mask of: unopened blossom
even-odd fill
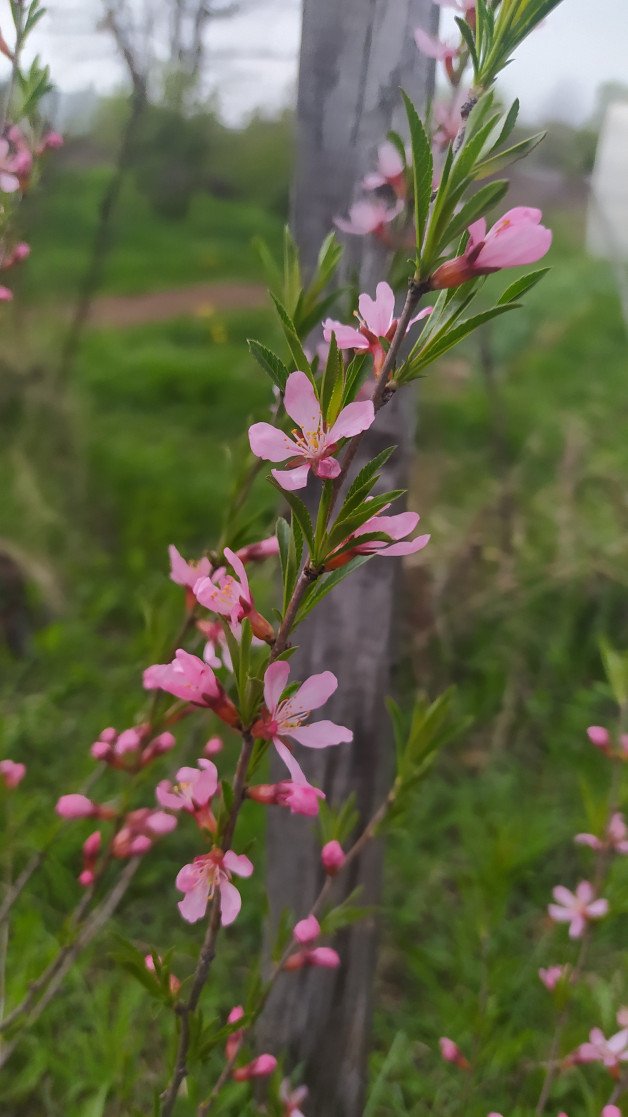
[[[181,986],[181,981],[176,975],[171,973],[169,976],[169,985],[170,993],[175,997]],[[157,974],[154,958],[152,954],[146,954],[144,960],[146,968],[150,973]],[[158,956],[158,963],[162,964],[162,959]]]
[[[120,828],[113,838],[112,847],[113,856],[122,859],[135,856],[142,856],[149,852],[157,839],[171,832],[177,827],[177,820],[174,816],[165,812],[148,808],[140,808],[130,812],[126,815]]]
[[[241,1045],[244,1034],[244,1029],[238,1029],[230,1033],[226,1040],[225,1049],[226,1056],[228,1060],[234,1059]],[[227,1018],[227,1023],[232,1024],[236,1023],[245,1017],[244,1009],[240,1004],[232,1008]]]
[[[256,737],[272,741],[279,755],[286,765],[294,782],[298,784],[307,784],[307,779],[293,755],[291,742],[295,741],[305,747],[318,749],[352,741],[353,735],[351,730],[327,720],[322,720],[308,725],[304,725],[312,711],[324,705],[336,690],[338,683],[335,675],[328,671],[311,676],[288,699],[282,699],[290,674],[290,665],[285,661],[276,661],[267,668],[264,678],[264,697],[265,705],[258,720],[252,727],[252,733]]]
[[[13,300],[13,293],[10,289],[5,286],[0,286],[0,302],[9,302]]]
[[[244,563],[255,561],[261,561],[269,557],[274,557],[279,555],[279,544],[276,534],[262,540],[248,544],[240,548],[236,551],[236,555]]]
[[[590,833],[578,833],[573,840],[578,844],[585,845],[599,852],[604,850],[622,854],[628,854],[628,830],[623,815],[619,812],[615,812],[609,820],[604,837],[600,838]]]
[[[412,511],[389,516],[383,514],[389,506],[388,504],[378,515],[372,517],[358,528],[327,557],[324,564],[326,572],[341,567],[357,555],[376,554],[389,557],[407,556],[422,550],[428,543],[431,538],[430,534],[419,535],[412,540],[402,541],[415,530],[421,517]],[[361,537],[374,533],[387,535],[388,539],[372,539],[361,542]],[[346,549],[351,542],[351,549]]]
[[[346,859],[346,855],[342,848],[341,843],[334,839],[326,843],[323,847],[321,853],[321,860],[327,875],[332,876],[336,875],[344,865]]]
[[[303,945],[314,941],[320,936],[321,930],[319,922],[314,915],[310,915],[300,921],[294,926],[293,935],[296,941]]]
[[[126,729],[119,733],[113,728],[109,727],[101,732],[98,738],[91,746],[90,753],[93,758],[114,768],[130,771],[137,771],[146,766],[159,756],[171,750],[177,744],[173,733],[166,731],[150,739],[150,726],[145,724]]]
[[[405,162],[400,152],[395,144],[389,141],[385,141],[378,148],[377,170],[369,173],[364,177],[362,184],[365,190],[374,190],[388,185],[400,197],[405,196]]]
[[[223,750],[224,746],[222,739],[218,736],[212,736],[206,743],[203,749],[203,753],[206,758],[209,758],[217,754]]]
[[[309,470],[322,479],[333,479],[340,474],[341,468],[334,456],[341,441],[364,431],[372,425],[375,415],[372,401],[350,403],[342,409],[332,426],[327,429],[312,382],[302,371],[294,371],[287,379],[284,400],[285,411],[297,425],[292,438],[276,427],[264,422],[253,424],[249,430],[249,439],[252,452],[259,458],[273,462],[288,462],[287,470],[272,470],[272,476],[283,489],[292,490],[303,488],[307,483]]]
[[[30,246],[24,242],[20,242],[9,249],[5,250],[0,260],[0,270],[7,270],[17,264],[24,262],[30,255]]]
[[[618,1107],[613,1104],[609,1104],[604,1107],[602,1111],[601,1117],[622,1117],[621,1111]]]
[[[0,191],[7,193],[13,193],[19,189],[20,185],[18,174],[16,172],[16,161],[15,156],[11,154],[10,146],[7,138],[0,138]]]
[[[225,548],[224,553],[236,576],[228,574],[223,567],[209,576],[199,578],[194,585],[193,590],[195,597],[201,605],[226,618],[235,634],[239,635],[239,627],[243,619],[248,618],[254,635],[263,640],[272,643],[274,636],[273,626],[256,610],[245,568],[240,558],[230,548]]]
[[[622,1063],[628,1062],[628,1028],[623,1029],[611,1037],[607,1039],[599,1028],[593,1028],[589,1034],[589,1041],[580,1045],[574,1054],[576,1063],[600,1062],[611,1071],[618,1071]]]
[[[78,878],[79,883],[84,887],[89,887],[94,883],[95,877],[95,869],[102,845],[102,837],[100,831],[94,831],[85,841],[82,848],[83,860],[82,870]]]
[[[47,132],[43,137],[40,145],[38,149],[38,154],[41,154],[47,150],[59,150],[64,144],[63,135],[53,130]]]
[[[253,1078],[260,1077],[266,1077],[274,1073],[277,1066],[277,1059],[273,1056],[267,1053],[259,1056],[243,1067],[235,1068],[232,1073],[233,1079],[238,1082],[247,1081]]]
[[[283,1109],[282,1117],[305,1117],[300,1107],[308,1096],[308,1088],[304,1086],[293,1088],[288,1079],[284,1079],[281,1084],[279,1091],[279,1096],[284,1108]]]
[[[61,817],[68,820],[72,820],[84,818],[100,818],[105,820],[115,817],[115,810],[98,804],[81,793],[72,793],[60,797],[55,806],[56,813]]]
[[[288,808],[292,814],[298,814],[309,817],[316,817],[319,812],[319,799],[325,799],[325,794],[319,789],[307,783],[297,783],[290,780],[285,780],[273,785],[255,785],[248,787],[246,793],[248,798],[265,805],[276,805]]]
[[[370,351],[373,358],[375,375],[379,375],[386,356],[386,349],[382,342],[390,342],[396,333],[398,320],[395,316],[395,298],[393,290],[388,283],[383,281],[377,284],[375,300],[365,292],[361,294],[358,301],[357,328],[329,318],[323,322],[324,337],[329,342],[333,332],[339,349],[343,350]],[[406,332],[418,321],[423,319],[432,312],[433,307],[426,307],[409,321]]]
[[[5,759],[0,762],[0,780],[7,789],[11,790],[16,788],[25,776],[26,772],[26,766],[22,763],[14,761],[10,759]]]
[[[587,735],[591,743],[596,747],[604,751],[608,749],[611,744],[609,731],[605,727],[597,726],[589,726],[587,730]]]
[[[166,809],[177,811],[181,810],[193,815],[199,826],[215,833],[216,821],[210,806],[211,801],[218,789],[218,773],[215,765],[208,759],[200,758],[198,762],[199,768],[183,767],[178,770],[175,785],[167,780],[160,781],[156,789],[156,797],[159,804]]]
[[[340,956],[333,948],[321,946],[310,949],[305,949],[291,954],[284,963],[284,970],[291,972],[305,968],[324,968],[331,969],[338,968],[341,962]]]
[[[238,716],[236,708],[226,694],[210,666],[192,654],[179,648],[172,663],[154,665],[144,670],[143,683],[145,689],[161,689],[193,705],[211,708],[224,721],[232,726],[238,724]]]
[[[474,277],[486,275],[505,268],[531,264],[545,256],[552,244],[552,232],[540,223],[542,215],[541,210],[528,207],[515,207],[506,213],[487,231],[486,219],[481,218],[468,227],[469,239],[463,254],[442,264],[434,273],[429,283],[432,289],[456,287]]]
[[[198,619],[195,626],[204,637],[206,642],[203,649],[202,658],[208,665],[214,669],[225,667],[232,672],[233,666],[223,625],[220,620]]]
[[[197,560],[188,561],[183,558],[175,546],[171,544],[168,549],[170,564],[170,579],[175,583],[191,590],[200,577],[208,576],[211,572],[212,567],[209,559],[204,556]]]
[[[438,1041],[441,1055],[443,1060],[457,1066],[461,1069],[470,1070],[470,1064],[467,1058],[463,1054],[460,1048],[453,1040],[448,1037],[440,1037]]]
[[[253,865],[246,855],[237,855],[231,850],[224,852],[217,848],[208,853],[196,857],[192,863],[184,865],[176,879],[176,888],[185,894],[183,900],[177,903],[181,914],[187,922],[193,923],[203,918],[208,904],[218,890],[220,898],[221,922],[225,927],[234,921],[241,909],[241,898],[237,889],[231,882],[231,873],[243,877],[249,877],[253,871]]]
[[[561,885],[554,888],[552,893],[556,903],[550,904],[548,910],[550,917],[556,922],[565,922],[570,924],[569,937],[573,939],[582,937],[588,921],[600,919],[608,913],[608,900],[601,898],[596,898],[593,886],[589,881],[581,881],[573,892]]]
[[[540,968],[538,972],[540,980],[549,991],[553,991],[559,983],[568,977],[570,972],[570,967],[563,965],[555,965],[547,968]]]
[[[360,200],[349,207],[349,216],[348,220],[339,216],[334,218],[334,223],[338,229],[346,233],[360,236],[373,235],[381,238],[387,226],[403,211],[404,203],[400,198],[392,207],[378,197],[371,200]]]

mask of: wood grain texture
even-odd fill
[[[430,0],[304,0],[298,115],[297,163],[293,203],[293,225],[306,267],[313,265],[321,242],[333,223],[360,194],[359,184],[365,172],[373,166],[377,147],[392,126],[406,134],[399,90],[402,86],[420,107],[425,103],[434,68],[418,54],[411,32],[418,25],[435,32],[439,11]],[[401,563],[381,558],[373,560],[327,598],[299,631],[300,649],[294,659],[294,678],[329,669],[338,675],[340,686],[323,715],[352,728],[355,743],[319,752],[299,750],[309,778],[337,805],[353,790],[364,822],[378,807],[390,784],[392,749],[384,698],[391,689],[391,665],[395,661]],[[313,970],[288,975],[279,981],[262,1021],[260,1038],[266,1051],[287,1052],[290,1065],[301,1063],[309,1090],[307,1117],[359,1117],[363,1113],[366,1064],[377,953],[377,919],[374,915],[342,933],[336,944],[344,962],[337,971]],[[286,906],[299,918],[305,916],[322,883],[317,829],[303,819],[278,810],[269,812],[268,888],[271,910],[271,931]],[[359,450],[354,471],[385,447],[397,442],[400,449],[386,468],[384,488],[404,487],[414,439],[414,408],[411,395],[405,394],[384,408]],[[380,844],[374,842],[336,885],[338,898],[362,885],[361,904],[376,904],[380,895],[382,858]],[[371,290],[386,273],[386,259],[367,238],[347,238],[346,275],[358,276],[361,290]],[[274,774],[279,778],[285,774],[278,765]]]

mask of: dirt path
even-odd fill
[[[267,291],[262,285],[252,283],[234,281],[200,284],[172,290],[125,296],[100,296],[94,302],[90,316],[91,325],[107,327],[118,326],[123,327],[167,320],[175,317],[254,307],[259,308],[267,304]]]

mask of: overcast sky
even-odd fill
[[[565,0],[519,51],[517,57],[501,79],[504,93],[520,96],[523,117],[534,120],[549,113],[581,122],[590,115],[598,85],[610,79],[628,83],[628,0]],[[210,68],[220,89],[219,102],[224,116],[231,122],[239,122],[258,106],[271,112],[292,98],[296,75],[300,14],[300,0],[255,0],[247,14],[214,23],[211,32]],[[122,74],[106,35],[94,31],[100,7],[99,0],[49,0],[48,11],[37,32],[36,48],[50,64],[54,80],[62,90],[77,90],[93,84],[99,91],[108,91],[120,83]],[[7,0],[0,0],[0,27],[7,27]],[[448,23],[444,18],[442,33],[447,37]]]

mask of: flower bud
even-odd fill
[[[606,751],[610,744],[610,736],[608,731],[606,728],[599,726],[590,726],[587,730],[587,734],[590,741],[594,746],[603,750]]]
[[[24,764],[7,759],[0,761],[0,781],[3,782],[7,789],[12,790],[17,787],[24,777],[26,773],[26,767]]]
[[[92,817],[96,817],[99,812],[98,806],[86,796],[81,794],[68,794],[59,798],[55,808],[57,814],[64,819],[76,819]]]
[[[266,1077],[272,1074],[275,1070],[277,1066],[277,1059],[273,1056],[269,1054],[262,1054],[248,1064],[242,1067],[234,1069],[232,1076],[235,1081],[240,1082],[249,1080],[255,1077]]]
[[[321,852],[321,860],[326,873],[330,876],[336,875],[345,864],[346,856],[340,844],[337,840],[332,840],[324,845]]]
[[[469,1070],[470,1066],[469,1062],[463,1054],[458,1046],[454,1041],[447,1037],[441,1037],[439,1040],[440,1053],[444,1060],[457,1066],[461,1069]]]
[[[301,944],[305,944],[314,941],[319,937],[321,929],[318,921],[314,915],[310,915],[300,921],[295,925],[293,933],[295,940]]]

